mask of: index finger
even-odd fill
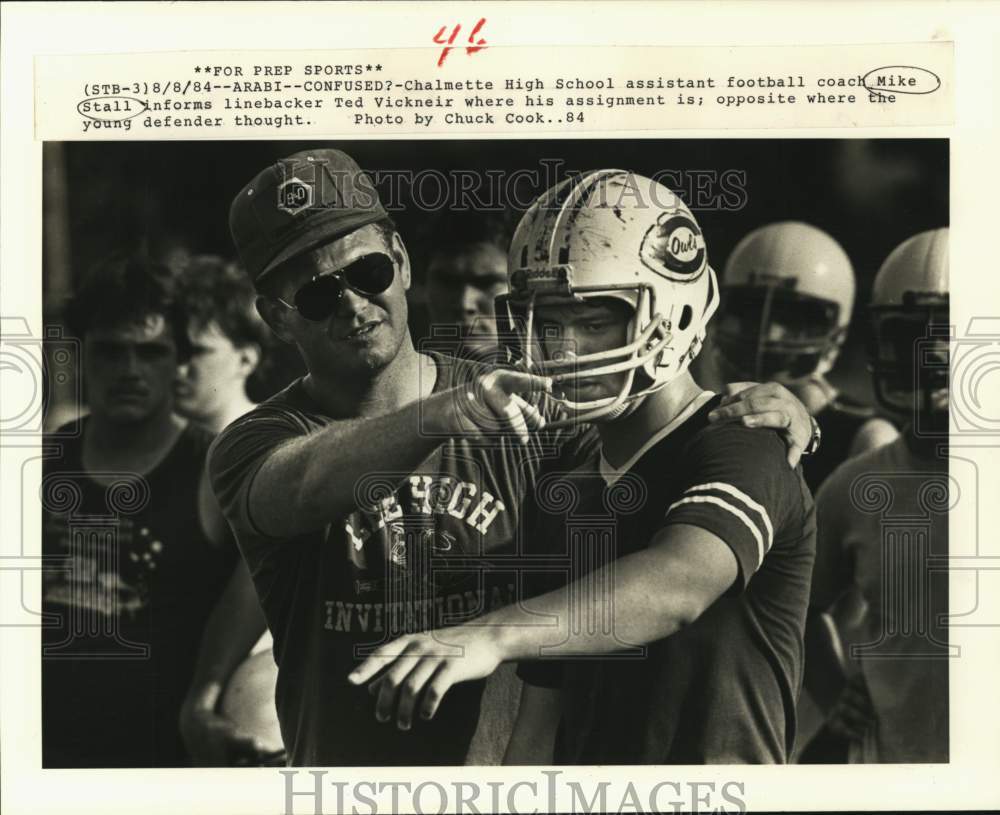
[[[364,683],[392,662],[395,658],[387,657],[380,657],[373,655],[367,658],[363,663],[352,671],[348,676],[348,681],[355,685],[359,685]]]
[[[348,681],[356,685],[363,684],[380,671],[387,667],[404,654],[408,647],[408,643],[397,640],[381,646],[365,659],[362,663],[348,674]]]
[[[552,378],[550,377],[521,371],[497,370],[494,382],[508,393],[528,394],[541,392],[552,393]]]
[[[727,383],[724,388],[725,394],[721,403],[724,405],[732,402],[743,392],[760,384],[751,380],[744,382]]]
[[[707,415],[710,422],[717,422],[738,419],[742,417],[754,414],[758,412],[748,401],[738,397],[728,404],[722,404],[714,409]]]

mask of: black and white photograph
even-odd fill
[[[411,0],[189,3],[0,2],[0,796],[5,814],[466,815],[541,813],[996,811],[1000,720],[991,702],[1000,655],[1000,455],[1000,289],[993,269],[999,125],[994,84],[1000,2],[679,2],[415,2]]]
[[[948,764],[951,760],[949,594],[949,308],[950,146],[947,138],[837,138],[618,138],[45,142],[42,153],[42,292],[46,337],[42,509],[41,767],[46,769],[122,768]]]

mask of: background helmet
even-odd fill
[[[496,298],[500,335],[521,363],[564,381],[578,375],[595,376],[628,373],[618,396],[583,402],[559,400],[575,414],[575,421],[587,421],[610,414],[619,415],[627,405],[660,388],[685,371],[702,346],[706,324],[719,303],[716,276],[708,263],[704,236],[690,211],[672,191],[648,178],[620,170],[602,170],[566,180],[545,192],[526,212],[516,230],[508,256],[509,294]],[[611,297],[627,302],[632,314],[625,347],[570,358],[541,360],[533,312],[538,304]]]
[[[791,221],[768,224],[747,234],[729,256],[722,281],[722,300],[712,336],[725,363],[742,379],[792,381],[826,373],[832,366],[846,335],[855,299],[855,277],[849,257],[837,242],[822,230],[805,223]]]
[[[920,233],[906,240],[890,253],[882,265],[875,279],[870,310],[873,323],[873,340],[870,357],[876,397],[882,406],[901,418],[929,420],[929,424],[919,423],[926,429],[947,430],[949,371],[949,229],[941,228]]]

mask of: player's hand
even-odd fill
[[[544,417],[531,401],[532,397],[551,392],[552,382],[550,378],[520,371],[496,369],[475,379],[467,385],[455,389],[459,432],[475,435],[494,435],[513,434],[522,444],[528,444],[530,433],[545,427]]]
[[[347,677],[355,685],[369,683],[369,692],[377,696],[376,720],[388,723],[394,716],[399,730],[410,730],[415,714],[426,720],[433,717],[447,691],[456,683],[484,678],[495,671],[502,659],[495,637],[487,626],[460,626],[401,637],[379,648]]]
[[[708,419],[712,422],[738,421],[747,427],[773,428],[781,432],[788,448],[787,455],[789,466],[794,467],[799,461],[812,436],[812,424],[810,415],[803,404],[785,387],[773,381],[765,384],[747,383],[732,383],[726,386],[724,397],[717,408],[709,413]]]
[[[848,683],[831,709],[827,719],[827,724],[832,733],[852,741],[860,741],[875,722],[875,712],[862,674],[857,674]]]
[[[240,732],[236,724],[213,709],[194,703],[185,703],[180,714],[180,732],[186,748],[195,766],[216,767],[243,765],[255,765],[267,759],[271,751],[252,736]]]

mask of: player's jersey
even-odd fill
[[[43,633],[42,685],[43,765],[47,767],[167,767],[187,764],[178,726],[180,707],[191,680],[204,625],[235,565],[237,554],[234,544],[214,546],[203,532],[198,513],[198,491],[212,434],[189,424],[164,459],[144,477],[122,472],[109,485],[93,480],[82,463],[82,437],[65,440],[61,458],[45,460],[42,490],[44,571],[42,609],[53,617]]]
[[[417,720],[407,733],[374,720],[374,699],[365,688],[348,684],[347,675],[373,648],[403,634],[463,622],[492,608],[516,601],[517,576],[510,558],[524,494],[533,489],[539,468],[572,437],[575,456],[588,435],[568,432],[534,435],[528,449],[511,440],[476,441],[448,438],[411,472],[373,472],[356,483],[357,509],[327,526],[286,540],[261,534],[248,510],[249,487],[256,472],[276,446],[328,426],[331,422],[298,381],[225,429],[211,454],[212,481],[249,566],[272,634],[278,667],[277,708],[290,763],[296,766],[462,764],[477,723],[482,682],[464,683],[450,690],[432,721]],[[474,364],[434,354],[437,392],[467,379]]]
[[[787,467],[785,446],[774,432],[733,425],[709,425],[706,414],[720,401],[717,396],[701,404],[689,418],[655,436],[622,473],[574,473],[563,490],[543,484],[552,495],[573,494],[579,497],[559,503],[547,500],[549,520],[538,538],[597,565],[646,547],[660,531],[675,524],[695,525],[714,533],[732,549],[740,571],[734,585],[693,623],[639,652],[628,650],[604,657],[555,662],[540,660],[520,665],[525,681],[562,688],[563,714],[556,742],[556,762],[565,764],[704,763],[765,763],[785,761],[793,742],[795,705],[802,679],[803,635],[815,541],[813,503],[799,472]]]
[[[852,444],[860,428],[877,416],[874,409],[844,394],[839,394],[814,416],[821,429],[822,439],[819,449],[815,454],[803,458],[802,463],[804,477],[810,489],[815,494],[823,482],[848,456]]]
[[[948,466],[946,457],[927,459],[913,455],[904,435],[891,443],[843,463],[824,484],[817,497],[818,529],[815,600],[824,607],[834,600],[839,588],[852,583],[860,588],[869,609],[859,629],[840,632],[846,647],[863,648],[848,664],[862,673],[875,711],[876,724],[861,742],[851,746],[852,762],[947,762],[949,757],[948,686],[948,633],[945,620],[948,610],[948,575],[945,569],[948,550]]]

